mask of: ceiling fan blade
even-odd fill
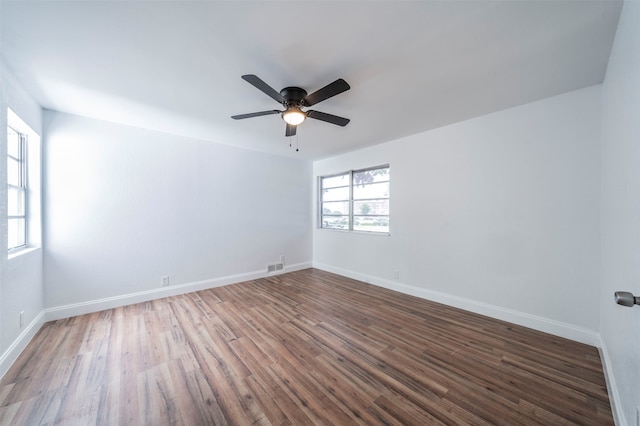
[[[248,75],[244,75],[240,77],[260,90],[275,100],[279,103],[283,103],[287,100],[278,92],[258,77],[255,75],[250,74]]]
[[[306,106],[311,106],[341,93],[350,89],[350,87],[346,81],[342,79],[338,79],[332,83],[305,97],[304,101]]]
[[[296,132],[297,126],[294,126],[287,123],[286,126],[286,131],[285,135],[286,137],[295,136],[296,134]]]
[[[267,115],[279,114],[282,112],[278,110],[267,110],[269,111],[264,111],[245,114],[237,115],[232,116],[231,118],[236,120],[249,118]]]
[[[350,119],[345,118],[313,110],[306,111],[307,117],[327,122],[344,127],[350,122]]]

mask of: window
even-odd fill
[[[36,133],[11,109],[7,107],[7,144],[7,196],[6,201],[7,223],[7,245],[9,258],[25,253],[27,248],[38,248],[41,243],[41,181],[40,136]]]
[[[390,174],[388,165],[359,170],[354,170],[335,175],[319,177],[320,228],[383,233],[389,233],[389,194]]]
[[[7,139],[7,170],[8,198],[7,203],[8,225],[8,250],[14,250],[25,246],[27,242],[27,185],[26,136],[12,127],[8,126]]]

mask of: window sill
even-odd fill
[[[352,234],[368,235],[383,236],[390,236],[390,232],[377,232],[367,231],[349,230],[345,229],[327,228],[317,228],[318,230],[323,231],[343,233]]]
[[[12,260],[13,259],[36,251],[40,249],[40,247],[39,246],[36,246],[32,247],[28,247],[8,253],[8,260]]]

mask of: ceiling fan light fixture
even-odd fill
[[[292,126],[296,126],[302,123],[306,118],[306,114],[298,107],[290,107],[282,113],[282,117],[285,122]]]

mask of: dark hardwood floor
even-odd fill
[[[0,424],[10,425],[225,425],[384,424],[429,425],[499,424],[506,425],[613,424],[600,358],[596,348],[316,270],[311,269],[46,323],[0,383]]]

